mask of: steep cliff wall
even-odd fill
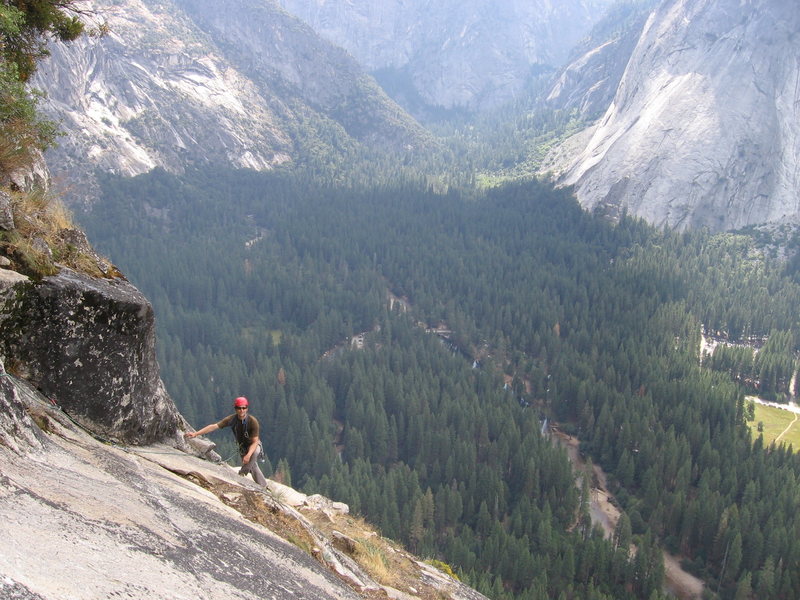
[[[554,81],[546,98],[546,105],[555,109],[570,111],[577,110],[582,117],[593,119],[603,114],[610,106],[630,58],[652,9],[658,4],[657,0],[644,0],[639,2],[621,3],[612,8],[601,21],[596,24],[591,33],[575,47],[571,56]]]
[[[759,223],[799,219],[800,209],[797,199],[800,188],[800,58],[797,35],[800,30],[800,12],[794,4],[779,0],[665,0],[648,20],[609,109],[592,129],[567,145],[576,153],[562,150],[562,163],[549,163],[545,168],[560,173],[560,183],[576,186],[578,198],[585,207],[613,214],[624,208],[656,225],[679,229],[705,227],[714,230],[726,230]]]
[[[606,0],[568,0],[555,3],[545,0],[528,1],[446,0],[434,3],[417,0],[391,0],[380,2],[364,0],[279,0],[282,6],[307,22],[324,37],[345,48],[371,70],[390,68],[407,74],[417,93],[430,105],[448,108],[491,108],[518,96],[529,81],[533,69],[554,69],[562,64],[574,44],[585,35],[611,2]]]

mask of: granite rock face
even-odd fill
[[[71,202],[97,200],[98,191],[95,170],[131,177],[159,167],[178,174],[191,165],[221,164],[264,171],[304,159],[311,143],[316,152],[340,153],[363,144],[401,149],[427,143],[427,133],[382,92],[351,56],[320,38],[311,29],[270,1],[193,2],[142,0],[85,0],[86,15],[92,15],[91,28],[106,22],[110,30],[106,36],[84,36],[68,45],[51,43],[51,56],[39,65],[33,84],[47,94],[41,105],[66,134],[47,155],[52,175]]]
[[[649,0],[632,4],[623,3],[612,8],[600,22],[596,24],[591,33],[577,45],[567,63],[560,71],[551,87],[545,101],[548,106],[558,110],[572,111],[576,109],[582,117],[592,119],[602,115],[610,106],[645,23],[657,0]]]
[[[257,524],[250,521],[199,486],[148,459],[157,456],[183,475],[194,473],[197,479],[215,478],[235,490],[235,478],[241,479],[239,495],[249,494],[255,503],[263,494],[230,469],[187,456],[168,446],[154,446],[130,451],[100,443],[77,428],[33,393],[15,402],[20,432],[40,431],[24,411],[30,411],[48,432],[38,444],[22,447],[19,431],[6,429],[5,398],[10,385],[0,380],[0,475],[0,531],[5,545],[0,557],[0,597],[42,600],[118,598],[143,598],[169,600],[177,598],[356,599],[361,597],[309,554]],[[14,448],[4,443],[9,436],[17,442]]]
[[[348,53],[320,37],[306,24],[285,12],[274,1],[254,0],[172,0],[217,47],[225,49],[225,57],[260,88],[267,97],[282,89],[286,97],[282,98],[285,111],[290,102],[298,102],[341,126],[336,144],[348,144],[347,139],[355,140],[375,149],[386,147],[396,150],[410,150],[429,141],[429,134],[387,97],[378,85]],[[291,114],[291,120],[297,121],[308,117]]]
[[[800,69],[797,34],[800,29],[800,14],[795,3],[778,0],[664,0],[647,21],[610,107],[592,129],[569,143],[576,153],[562,151],[562,162],[550,162],[545,168],[558,174],[560,183],[574,186],[582,206],[614,216],[624,209],[656,225],[677,229],[704,228],[717,232],[766,222],[797,221],[800,214]]]
[[[25,281],[4,286],[0,298],[0,351],[6,366],[29,382],[80,423],[103,437],[128,443],[149,443],[174,437],[183,420],[162,384],[155,355],[154,315],[150,304],[135,287],[123,279],[97,279],[63,268],[60,273],[37,282]]]
[[[404,557],[403,586],[421,591],[412,595],[380,585],[325,532],[335,527],[359,536],[377,536],[346,516],[346,510],[315,514],[316,507],[285,504],[286,490],[304,496],[277,483],[267,492],[228,465],[208,462],[165,444],[131,447],[101,443],[21,379],[5,375],[0,361],[0,536],[4,544],[0,557],[0,598],[27,600],[94,600],[102,598],[173,600],[180,598],[214,599],[351,600],[370,598],[446,597],[455,600],[487,600],[484,596],[409,555]],[[330,525],[324,531],[314,524],[322,521]],[[323,506],[337,506],[328,500]]]
[[[37,437],[38,428],[33,425],[25,409],[24,404],[20,401],[17,387],[13,382],[10,375],[6,372],[2,361],[0,361],[0,445],[19,455],[32,449],[41,448],[41,443]]]

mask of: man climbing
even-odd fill
[[[237,397],[234,401],[235,413],[224,418],[219,422],[210,424],[195,432],[187,432],[184,437],[191,438],[209,433],[216,430],[231,426],[241,456],[242,466],[238,474],[243,475],[251,474],[256,483],[262,486],[266,486],[266,480],[258,465],[258,458],[263,451],[261,445],[259,437],[259,421],[253,416],[248,415],[249,404],[246,397]]]

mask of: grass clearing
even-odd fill
[[[759,433],[763,433],[765,446],[769,446],[780,436],[779,444],[783,443],[787,445],[791,444],[795,450],[800,449],[800,415],[790,411],[755,403],[755,420],[749,423],[754,439],[758,437]],[[762,432],[759,432],[759,423],[763,424]]]

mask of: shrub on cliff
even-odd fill
[[[71,0],[10,0],[0,4],[0,173],[4,176],[28,165],[37,151],[49,147],[55,139],[56,128],[53,123],[41,117],[36,110],[37,95],[24,85],[33,73],[39,60],[48,54],[46,44],[51,35],[63,41],[75,40],[85,29],[79,18],[79,12]]]

